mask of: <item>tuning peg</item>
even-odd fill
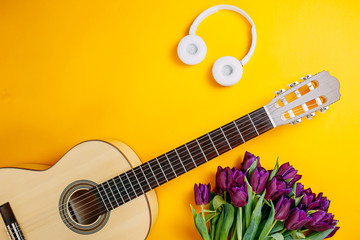
[[[279,95],[285,92],[287,90],[283,89],[278,90],[280,91],[275,91],[275,94],[278,95]]]
[[[306,80],[310,78],[311,77],[313,76],[310,74],[309,74],[305,76],[300,78],[300,80]]]
[[[300,123],[301,123],[301,119],[298,119],[294,121],[289,124],[294,125]]]
[[[311,113],[307,115],[306,116],[308,120],[312,120],[310,119],[315,116],[315,115],[314,111],[313,113]]]
[[[287,85],[287,86],[291,88],[299,84],[300,83],[296,81],[292,83]]]
[[[329,107],[327,106],[320,109],[321,114],[322,113],[326,112],[325,111],[329,109]]]

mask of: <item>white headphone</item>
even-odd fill
[[[212,70],[213,75],[215,79],[220,85],[227,86],[233,85],[239,81],[242,76],[243,70],[243,66],[250,60],[255,48],[257,35],[254,23],[247,13],[237,7],[230,5],[218,5],[210,8],[201,13],[194,21],[190,28],[188,35],[181,39],[177,49],[178,55],[182,62],[189,65],[194,65],[200,63],[205,57],[207,50],[206,44],[201,37],[195,35],[198,26],[205,18],[215,13],[219,10],[231,10],[237,12],[246,18],[251,25],[252,43],[249,51],[243,59],[239,61],[238,59],[230,56],[224,56],[215,61]]]

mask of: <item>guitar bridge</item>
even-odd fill
[[[21,231],[20,227],[17,222],[14,214],[11,208],[9,203],[6,203],[0,206],[0,212],[5,224],[5,229],[10,240],[25,240],[25,239]]]

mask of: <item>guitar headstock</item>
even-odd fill
[[[340,95],[339,91],[340,85],[338,80],[325,71],[323,71],[313,76],[309,75],[302,78],[303,82],[295,82],[288,85],[289,87],[287,90],[283,89],[274,93],[278,94],[266,107],[268,113],[272,119],[274,125],[278,126],[290,123],[291,124],[295,124],[301,122],[301,118],[306,117],[309,119],[314,116],[316,111],[324,112],[328,110],[328,106],[340,99]]]

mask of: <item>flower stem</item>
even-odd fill
[[[242,240],[242,224],[243,226],[242,221],[242,208],[240,207],[239,206],[238,210],[236,223],[237,233],[238,240]]]
[[[201,207],[201,211],[203,220],[206,221],[204,213],[204,206],[202,203]]]

